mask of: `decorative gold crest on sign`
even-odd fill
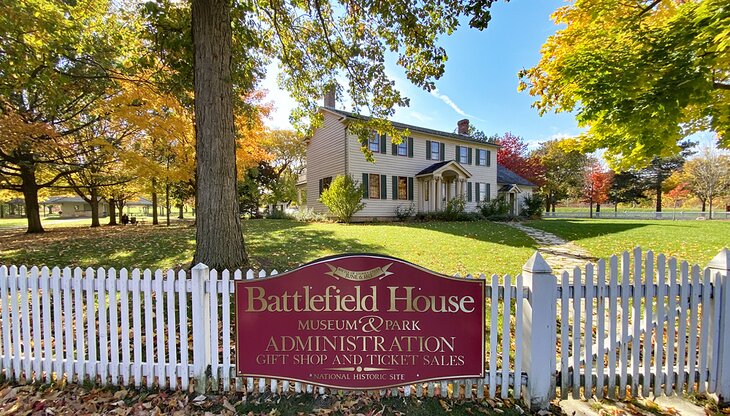
[[[364,271],[353,271],[345,269],[341,267],[336,267],[329,264],[325,264],[330,268],[330,272],[324,273],[337,279],[342,278],[353,281],[364,281],[379,278],[381,279],[394,273],[388,271],[388,269],[393,263],[386,264],[388,265]]]

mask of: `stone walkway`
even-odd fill
[[[586,263],[598,260],[586,250],[571,242],[565,240],[553,234],[527,226],[517,222],[510,222],[505,223],[523,232],[535,240],[539,245],[538,250],[552,268],[554,273],[559,276],[564,271],[571,273],[574,267],[583,267]]]

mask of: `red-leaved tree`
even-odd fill
[[[600,212],[600,205],[608,200],[608,193],[611,187],[613,175],[613,171],[605,171],[598,161],[594,161],[587,166],[584,178],[583,201],[590,203],[590,218],[593,218],[593,204],[596,204],[596,212]]]
[[[544,183],[544,169],[538,157],[529,155],[528,151],[528,147],[523,138],[508,132],[500,137],[495,137],[500,147],[497,153],[497,162],[501,165],[533,183],[539,186]]]

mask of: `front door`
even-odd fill
[[[510,215],[516,215],[515,196],[515,194],[513,193],[509,193]]]

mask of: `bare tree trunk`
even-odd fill
[[[192,0],[192,29],[194,44],[194,75],[197,165],[196,170],[197,187],[196,208],[196,249],[193,262],[206,264],[213,269],[245,267],[248,263],[237,207],[235,149],[235,128],[233,118],[231,73],[231,44],[232,40],[230,10],[230,3],[226,0]]]
[[[99,205],[98,190],[94,187],[90,187],[90,196],[89,203],[91,207],[91,211],[92,219],[91,227],[100,227],[99,214]]]
[[[152,181],[152,214],[153,218],[152,223],[153,225],[157,225],[159,224],[158,215],[158,202],[156,190],[156,179],[153,178]]]
[[[109,221],[107,225],[117,225],[116,216],[116,202],[114,198],[110,196],[109,201]]]
[[[170,190],[169,182],[166,181],[165,188],[165,199],[166,199],[165,203],[166,219],[166,224],[169,228],[170,224],[170,200],[169,196]]]
[[[36,182],[36,178],[34,168],[23,164],[20,165],[21,173],[22,187],[25,203],[25,213],[28,223],[27,233],[43,233],[44,231],[41,222],[39,210],[38,193],[38,186]]]

